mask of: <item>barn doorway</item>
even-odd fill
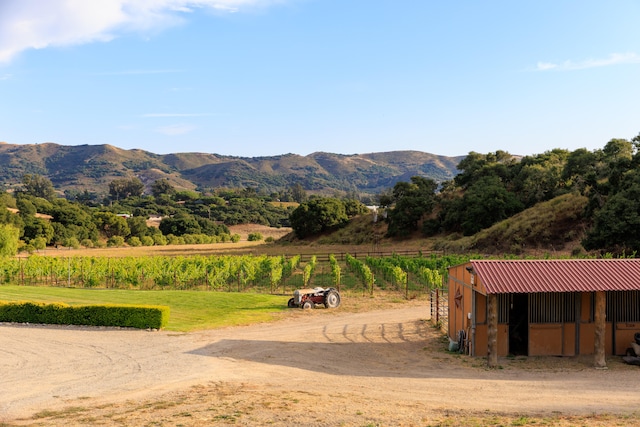
[[[513,355],[528,355],[528,294],[520,293],[510,294],[509,323],[509,353]]]

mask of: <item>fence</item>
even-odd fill
[[[448,293],[445,291],[440,289],[436,289],[430,292],[431,320],[437,325],[442,325],[443,328],[446,328],[448,323]]]
[[[328,262],[331,255],[335,256],[336,259],[340,261],[344,261],[347,254],[357,259],[364,259],[368,257],[381,258],[396,255],[406,257],[428,256],[433,255],[442,255],[441,251],[406,250],[394,250],[392,251],[358,251],[344,252],[322,253],[311,253],[307,254],[301,253],[301,261],[305,262],[311,259],[311,257],[315,256],[318,262]]]

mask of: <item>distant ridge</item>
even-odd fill
[[[137,176],[148,187],[157,179],[167,179],[177,188],[183,189],[232,188],[252,188],[269,193],[276,192],[299,183],[310,194],[332,195],[348,192],[355,192],[362,195],[374,195],[393,186],[399,181],[409,181],[410,177],[417,175],[433,179],[438,182],[452,179],[457,173],[456,167],[465,156],[449,157],[417,151],[396,151],[347,155],[317,152],[304,156],[289,153],[281,155],[264,157],[241,157],[202,153],[177,153],[161,155],[138,149],[124,150],[111,145],[90,145],[68,146],[51,143],[23,145],[0,143],[0,181],[7,188],[12,188],[20,184],[24,174],[36,174],[48,177],[58,191],[89,192],[108,195],[108,184],[115,179]]]

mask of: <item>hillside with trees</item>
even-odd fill
[[[252,188],[262,194],[280,193],[297,184],[310,194],[329,196],[343,196],[347,194],[372,202],[378,192],[414,175],[427,177],[440,182],[453,178],[457,172],[456,166],[463,157],[449,157],[414,151],[395,151],[391,152],[347,155],[318,152],[305,156],[294,154],[251,158],[202,153],[177,153],[160,155],[141,150],[125,150],[109,145],[65,146],[51,143],[24,145],[0,143],[0,181],[5,189],[20,189],[23,175],[39,175],[49,179],[58,193],[71,200],[80,197],[102,201],[110,192],[110,185],[114,180],[138,178],[148,192],[155,181],[165,179],[176,189],[206,192],[221,188]]]
[[[537,155],[517,157],[503,151],[485,154],[471,152],[458,166],[460,172],[453,180],[443,183],[437,192],[435,182],[421,178],[412,178],[411,182],[400,182],[380,198],[381,204],[389,209],[388,222],[388,236],[399,237],[413,235],[418,231],[429,237],[445,236],[449,244],[441,243],[442,248],[517,253],[532,247],[545,248],[559,247],[565,243],[578,244],[571,251],[578,254],[584,250],[616,254],[635,254],[640,247],[640,135],[631,140],[611,139],[603,149],[591,151],[580,149],[573,151],[556,149]]]
[[[2,194],[0,213],[0,251],[12,253],[19,249],[33,251],[49,246],[79,247],[128,246],[226,242],[239,239],[228,228],[238,224],[260,224],[272,227],[292,227],[293,233],[286,241],[314,241],[320,236],[326,242],[378,245],[383,241],[400,243],[419,240],[424,248],[458,252],[526,254],[532,250],[569,252],[575,255],[585,253],[635,254],[640,244],[640,139],[639,135],[631,140],[613,139],[602,149],[591,151],[580,149],[573,151],[558,149],[531,156],[515,156],[503,151],[484,154],[471,152],[456,165],[457,175],[442,181],[420,175],[412,175],[381,190],[373,198],[379,210],[375,215],[364,206],[372,199],[355,191],[327,195],[311,193],[300,181],[271,193],[252,187],[223,187],[196,189],[178,187],[167,177],[145,183],[139,177],[123,176],[113,171],[102,176],[116,176],[107,183],[105,195],[100,198],[88,191],[73,193],[65,190],[65,198],[48,177],[35,173],[23,174],[18,185]],[[314,163],[356,179],[358,172],[370,166],[364,156],[343,156],[315,153]],[[174,165],[191,165],[202,172],[209,167],[208,159],[196,155],[168,156]],[[404,156],[384,154],[369,155],[369,160],[380,163],[376,156],[383,156],[389,169]],[[279,163],[274,161],[259,163],[266,174]],[[54,156],[55,148],[45,146],[34,150]],[[416,168],[420,160],[415,159],[406,168]],[[156,227],[149,224],[150,218],[157,218]],[[371,187],[379,185],[385,179],[379,178]]]

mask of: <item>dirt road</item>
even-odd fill
[[[355,313],[319,309],[308,311],[297,310],[276,323],[190,333],[157,332],[119,329],[16,325],[0,324],[0,424],[11,425],[292,425],[423,425],[457,414],[492,414],[504,416],[540,416],[613,414],[632,423],[640,405],[640,370],[612,358],[606,371],[592,369],[591,358],[501,359],[502,369],[486,370],[483,360],[446,353],[442,335],[427,322],[428,310],[423,304],[416,303],[389,309]]]

